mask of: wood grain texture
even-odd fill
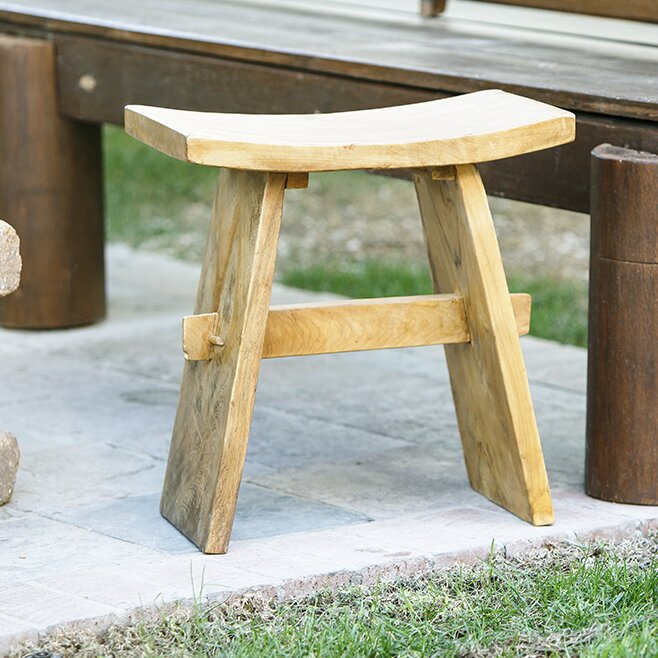
[[[303,304],[273,307],[269,312],[263,350],[263,358],[317,354],[467,342],[470,338],[462,299],[456,295],[419,296],[346,301],[341,303]],[[527,294],[511,295],[517,331],[521,335],[529,332],[531,299]]]
[[[625,503],[658,504],[658,156],[602,145],[592,153],[592,234],[590,280],[588,377],[585,489],[588,494],[602,499]]]
[[[445,346],[458,422],[471,486],[493,501],[535,525],[545,525],[553,522],[553,509],[525,369],[499,250],[483,186],[475,167],[465,165],[457,167],[457,180],[433,181],[429,172],[417,173],[415,182],[426,239],[434,288],[437,293],[454,292],[463,297],[471,336],[471,343]]]
[[[262,358],[267,358],[432,345],[470,341],[463,302],[459,296],[446,294],[358,300],[312,304],[297,304],[271,307],[268,316]],[[211,358],[213,348],[208,340],[216,330],[221,334],[216,313],[186,316],[183,321],[183,352],[187,360],[203,360]],[[512,304],[519,336],[528,333],[530,324],[531,300],[529,294],[511,294]]]
[[[401,13],[394,16],[373,9],[358,16],[323,3],[312,3],[303,10],[269,3],[238,3],[225,0],[189,0],[164,4],[156,0],[144,0],[138,4],[124,0],[107,3],[100,0],[0,0],[0,22],[25,30],[31,26],[48,34],[92,36],[110,41],[264,64],[274,69],[286,67],[301,74],[309,72],[456,94],[497,87],[567,109],[658,121],[658,53],[654,47],[554,34],[542,29],[498,28],[473,21],[407,18]]]
[[[483,2],[511,5],[575,13],[579,13],[597,16],[656,23],[658,22],[658,4],[653,0],[603,0],[477,0]]]
[[[175,422],[161,504],[162,514],[206,553],[226,553],[231,531],[248,438],[270,297],[286,175],[223,170],[220,176],[194,313],[217,312],[226,347],[217,347],[211,361],[185,363],[178,409]]]
[[[171,156],[188,162],[239,169],[294,172],[327,171],[371,168],[376,169],[409,168],[489,161],[543,149],[573,141],[575,134],[575,118],[573,114],[545,104],[497,90],[489,90],[445,99],[394,107],[340,113],[303,115],[263,115],[202,113],[146,106],[127,106],[125,112],[125,129],[132,136]]]
[[[443,342],[462,342],[469,339],[463,302],[457,295],[372,299],[309,305],[292,305],[272,309],[268,318],[264,354],[269,357],[342,352],[435,344]]]
[[[20,242],[15,230],[8,224],[0,219],[0,297],[3,297],[13,292],[19,287],[22,264],[20,253]]]
[[[52,328],[86,324],[102,318],[105,313],[101,151],[100,127],[62,119],[57,109],[55,51],[52,44],[42,40],[0,36],[0,209],[0,216],[13,226],[22,238],[23,266],[21,286],[15,293],[0,301],[0,325],[19,328]]]

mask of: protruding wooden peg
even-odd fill
[[[293,173],[288,173],[287,177],[286,186],[287,189],[304,189],[308,187],[309,175],[308,173],[298,172]]]
[[[222,347],[226,344],[225,343],[224,339],[220,336],[216,335],[210,335],[208,341],[209,339],[210,344],[215,346]]]

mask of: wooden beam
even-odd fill
[[[262,358],[270,358],[442,344],[467,343],[470,339],[462,296],[450,294],[416,296],[277,306],[271,308],[268,316]],[[207,360],[224,347],[221,327],[216,329],[217,313],[209,313],[185,317],[183,321],[183,349],[186,361]],[[526,294],[512,294],[511,298],[519,336],[529,332],[531,297]]]
[[[195,306],[195,313],[218,309],[225,345],[213,360],[185,364],[161,502],[161,512],[169,521],[206,553],[225,553],[229,542],[251,421],[272,284],[286,178],[286,174],[249,172],[223,169],[219,179]]]
[[[585,14],[589,15],[654,23],[658,23],[658,4],[653,0],[625,0],[621,2],[617,0],[477,0],[483,2],[520,6],[524,7]]]
[[[318,74],[311,70],[292,70],[263,63],[243,61],[81,37],[57,36],[56,41],[59,65],[58,74],[60,111],[66,116],[80,120],[123,125],[124,105],[137,104],[212,112],[295,114],[337,112],[419,102],[447,96],[433,91],[337,75]],[[85,78],[92,73],[96,84],[91,92]],[[177,80],[177,85],[169,85],[164,80]],[[202,79],[204,84],[193,83]]]
[[[338,20],[322,14],[322,20],[311,18],[307,35],[285,27],[277,38],[296,43],[296,52],[277,64],[277,53],[267,49],[268,36],[261,30],[253,38],[262,41],[263,48],[253,51],[244,48],[237,57],[224,52],[216,34],[209,44],[202,35],[187,48],[176,39],[159,47],[139,46],[139,35],[130,43],[57,33],[54,38],[57,50],[60,111],[65,115],[83,120],[122,122],[123,108],[128,103],[204,111],[279,114],[341,111],[402,104],[493,88],[511,92],[576,112],[658,122],[652,47],[596,40],[597,47],[584,37],[559,38],[549,32],[487,28],[486,49],[481,31],[461,22],[458,32],[450,21],[425,21],[425,27],[377,21]],[[341,58],[335,59],[335,40],[341,39]],[[610,48],[610,55],[601,58],[600,50]],[[386,45],[391,42],[399,45],[394,49]],[[348,44],[345,29],[351,30]],[[166,83],[176,78],[176,86]],[[250,29],[241,23],[240,30]]]
[[[85,38],[58,35],[56,39],[58,56],[59,110],[63,115],[87,122],[123,123],[123,106],[132,103],[205,111],[269,113],[295,113],[332,112],[419,102],[448,96],[452,92],[439,79],[431,88],[373,81],[346,76],[320,74],[310,70],[289,70],[284,68]],[[654,122],[580,113],[577,117],[576,142],[557,148],[478,165],[488,192],[494,195],[584,212],[589,212],[589,171],[591,150],[603,142],[658,153],[658,132]],[[569,108],[569,96],[562,94],[536,98]],[[490,84],[532,97],[532,90],[492,80]],[[97,85],[90,94],[80,82],[92,71]],[[482,86],[464,84],[458,91],[474,91]],[[177,85],[165,84],[171,78],[178,81]],[[602,104],[597,111],[604,111]]]
[[[553,511],[545,467],[517,329],[514,309],[511,304],[501,258],[484,188],[476,169],[472,165],[456,166],[456,180],[432,180],[429,171],[417,172],[415,181],[435,292],[462,292],[472,340],[468,343],[446,346],[445,351],[467,470],[471,486],[494,502],[534,525],[547,525],[553,523]]]

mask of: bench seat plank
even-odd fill
[[[135,105],[126,107],[126,131],[141,141],[180,160],[214,166],[263,171],[304,172],[355,169],[396,169],[485,162],[548,148],[573,141],[575,134],[575,123],[573,114],[546,104],[497,90],[488,90],[444,99],[395,107],[326,114],[266,115],[207,113]]]
[[[285,67],[453,93],[462,93],[495,87],[522,94],[571,110],[658,121],[658,48],[515,28],[500,28],[471,21],[422,19],[401,13],[393,18],[390,12],[363,9],[358,16],[322,9],[310,2],[307,9],[220,0],[188,0],[163,4],[157,0],[144,0],[137,5],[131,0],[83,0],[0,0],[0,22],[33,26],[42,31],[90,35],[112,40]]]

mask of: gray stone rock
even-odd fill
[[[14,488],[19,461],[20,453],[17,440],[13,435],[5,432],[0,432],[0,505],[7,503],[11,498]]]
[[[19,251],[19,239],[14,229],[8,224],[0,219],[0,297],[7,295],[17,289],[19,285],[22,263]]]

